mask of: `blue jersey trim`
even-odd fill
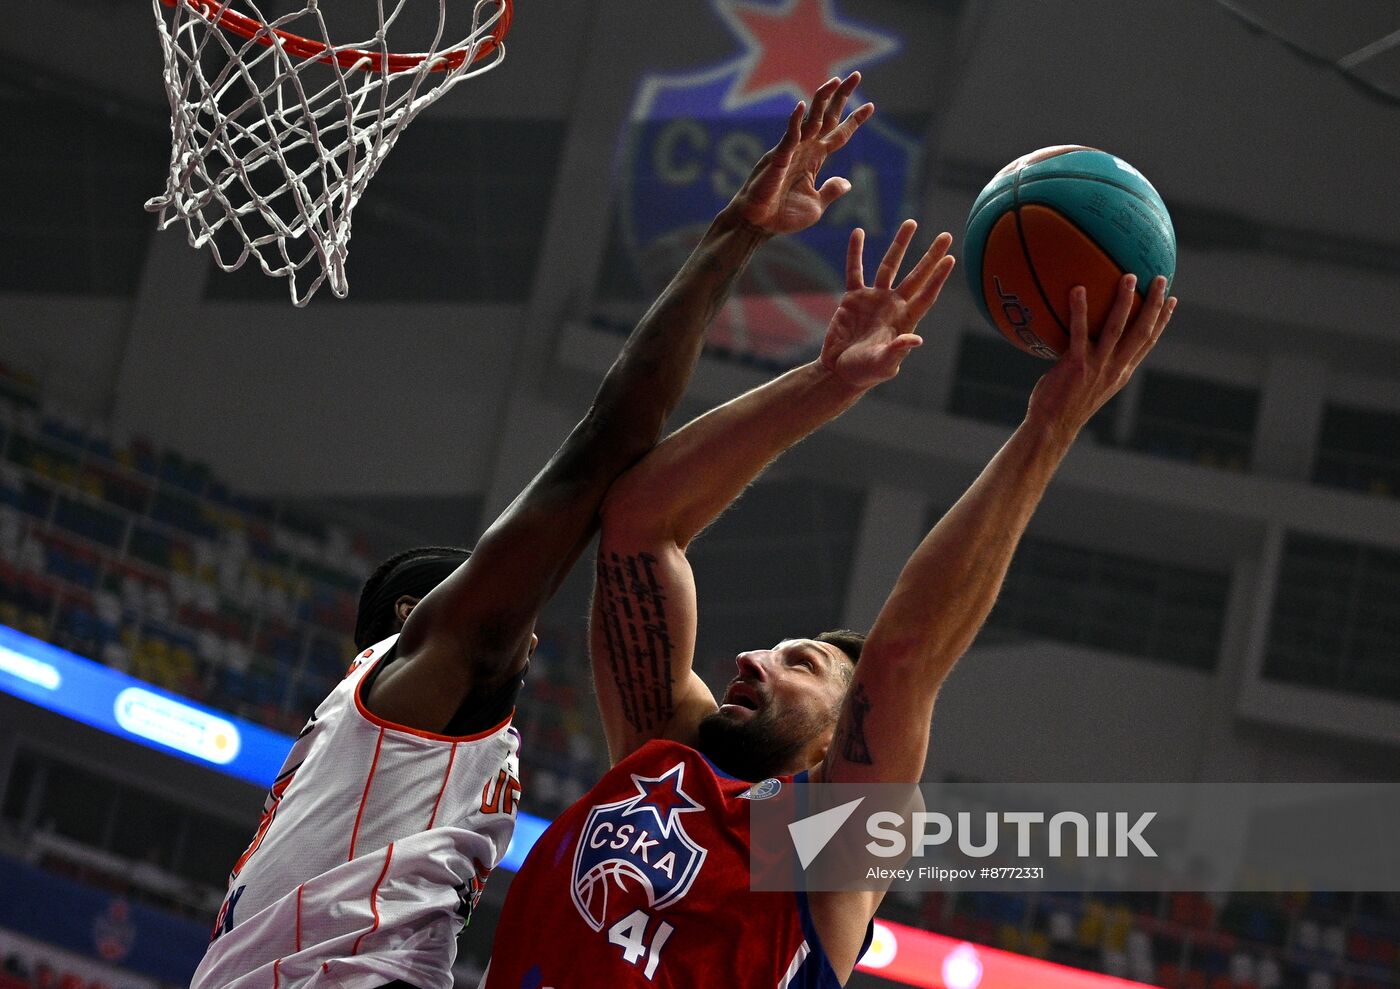
[[[803,935],[810,949],[810,953],[790,984],[791,989],[842,989],[843,984],[836,974],[825,951],[811,915],[807,891],[801,890],[795,893]],[[857,957],[863,956],[873,940],[873,920],[868,923],[863,943]],[[796,816],[801,817],[807,815],[806,789],[798,786],[800,806]],[[793,783],[809,783],[807,770],[793,777]]]
[[[716,776],[727,780],[739,782],[752,783],[762,781],[752,781],[740,778],[727,773],[719,767],[700,750],[695,749]],[[792,783],[808,783],[809,770],[803,770],[790,778]],[[779,780],[787,777],[778,777]]]
[[[789,985],[791,989],[842,989],[843,984],[836,974],[822,944],[811,915],[807,892],[799,891],[795,893],[803,935],[810,949],[810,953],[799,968]],[[863,956],[873,940],[873,920],[868,923],[866,932],[858,957]]]
[[[788,985],[790,989],[843,989],[843,984],[836,974],[822,944],[811,915],[807,893],[802,889],[794,893],[802,932],[809,949],[809,953]],[[702,757],[715,775],[724,779],[742,782],[748,782],[723,771],[702,752]],[[873,939],[873,919],[867,926],[865,937],[858,956],[863,956]],[[802,784],[809,782],[809,770],[804,770],[791,777],[792,784]],[[806,807],[805,788],[798,787],[800,805],[797,816],[805,816]]]
[[[742,782],[748,782],[727,773],[720,768],[702,752],[696,749],[714,774],[718,777],[728,780]]]

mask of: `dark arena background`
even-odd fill
[[[1001,165],[1035,148],[1072,142],[1107,149],[1139,166],[1173,211],[1182,311],[1142,371],[1085,431],[1035,518],[988,625],[939,698],[927,778],[985,781],[1400,781],[1400,7],[1391,0],[692,0],[519,0],[503,66],[456,89],[408,127],[356,212],[346,302],[323,291],[303,310],[252,265],[229,275],[142,209],[165,184],[171,138],[151,5],[130,0],[47,0],[11,5],[0,61],[0,790],[0,989],[150,989],[186,985],[289,740],[346,668],[358,589],[375,562],[409,544],[470,544],[575,423],[627,332],[801,97],[834,73],[860,68],[877,117],[828,168],[857,186],[810,234],[764,250],[714,327],[680,415],[696,413],[814,355],[837,295],[845,234],[857,224],[882,244],[905,215],[921,220],[920,247],[945,227],[960,237],[971,201]],[[958,273],[899,378],[778,462],[693,549],[702,617],[697,668],[715,686],[729,680],[735,651],[834,626],[867,628],[906,556],[1020,419],[1042,363],[1013,349],[983,321]],[[892,981],[871,955],[849,985],[1019,989],[1144,984],[1181,989],[1378,989],[1400,985],[1400,894],[1304,890],[1281,894],[892,893],[880,909],[877,949],[925,960]],[[586,555],[538,627],[541,643],[519,706],[524,792],[517,856],[496,872],[460,943],[457,986],[475,987],[523,843],[595,781],[606,762],[588,679],[585,635],[590,573]]]

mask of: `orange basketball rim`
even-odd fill
[[[328,63],[333,61],[345,69],[360,69],[391,74],[417,69],[425,60],[432,59],[429,72],[451,71],[460,67],[472,51],[472,46],[461,47],[433,55],[419,53],[397,54],[350,48],[337,48],[272,26],[230,9],[230,0],[160,0],[165,6],[174,7],[182,4],[211,22],[234,34],[268,47],[278,44],[285,52],[300,58]],[[474,61],[480,61],[496,50],[509,30],[513,16],[513,0],[480,0],[477,6],[494,3],[502,9],[489,37],[475,47]]]

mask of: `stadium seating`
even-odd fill
[[[46,405],[34,380],[0,364],[0,621],[178,693],[286,732],[295,732],[345,668],[359,587],[372,565],[364,539],[342,527],[233,490],[210,467],[137,438],[116,440],[101,425],[84,424]],[[1400,986],[1400,902],[1345,894],[1225,895],[1182,893],[1124,895],[936,893],[908,902],[890,897],[884,911],[894,919],[966,939],[1170,989],[1372,989]],[[521,763],[532,812],[552,817],[578,797],[601,771],[581,628],[543,627],[531,674],[530,700],[517,714],[525,741]],[[41,978],[15,961],[0,958],[0,989],[90,989],[49,970]]]
[[[293,735],[346,669],[359,589],[373,566],[364,536],[286,505],[238,493],[209,466],[139,437],[116,439],[103,423],[86,423],[46,403],[38,382],[30,376],[0,364],[0,622],[174,692]],[[532,679],[542,702],[521,710],[530,742],[522,755],[545,812],[564,806],[593,778],[592,746],[577,731],[591,701],[582,681],[581,630],[540,629],[542,641]]]

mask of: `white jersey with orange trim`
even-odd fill
[[[456,937],[512,837],[519,793],[518,736],[509,719],[480,734],[450,738],[386,723],[365,709],[359,693],[366,677],[393,647],[396,635],[357,656],[344,680],[322,701],[296,742],[268,796],[255,838],[234,867],[209,947],[190,989],[370,989],[398,979],[422,989],[451,989]]]

